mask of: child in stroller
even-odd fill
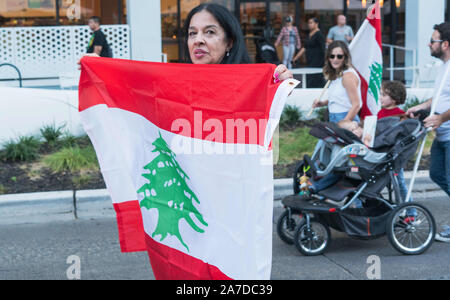
[[[305,156],[294,177],[294,190],[299,177],[306,175],[313,179],[334,173],[340,176],[336,183],[318,192],[303,196],[296,194],[281,200],[286,210],[278,221],[277,229],[281,239],[290,244],[294,243],[299,251],[305,255],[318,255],[323,253],[329,245],[331,237],[330,227],[354,237],[369,239],[387,235],[394,248],[405,254],[421,254],[430,247],[434,239],[436,228],[433,216],[422,204],[404,202],[400,194],[397,178],[398,172],[414,154],[420,140],[424,138],[427,132],[420,121],[412,119],[400,122],[399,118],[384,118],[378,122],[373,149],[367,148],[358,136],[332,123],[320,123],[312,127],[310,134],[320,139],[325,143],[311,157]],[[321,197],[342,203],[342,205],[336,205],[321,201]],[[407,212],[413,209],[418,213],[415,219],[408,218]],[[352,204],[359,199],[364,204],[359,208],[351,208]],[[384,192],[387,188],[387,199]]]

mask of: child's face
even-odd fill
[[[391,108],[397,106],[395,101],[382,89],[381,92],[381,102],[382,108]]]

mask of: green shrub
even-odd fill
[[[63,148],[65,148],[74,147],[78,145],[78,138],[71,134],[70,132],[66,131],[60,139],[60,143]]]
[[[44,159],[44,163],[51,169],[55,172],[67,172],[74,173],[78,172],[83,169],[96,168],[98,167],[96,155],[94,150],[92,147],[80,148],[77,146],[73,147],[68,147],[61,150],[49,156]]]
[[[403,110],[406,111],[410,109],[410,108],[418,105],[424,102],[425,101],[421,101],[415,96],[412,97],[407,99],[404,105],[403,106]]]
[[[4,148],[2,152],[1,157],[3,160],[15,162],[29,162],[35,160],[38,156],[38,152],[41,144],[38,138],[31,136],[26,137],[20,137],[17,139],[12,139],[7,142],[3,145]]]
[[[42,136],[46,142],[50,147],[55,147],[59,141],[60,138],[63,134],[63,129],[64,129],[66,125],[61,125],[63,126],[57,127],[54,123],[52,124],[43,126],[40,130]]]
[[[320,107],[322,108],[317,108],[315,111],[316,116],[317,120],[323,122],[327,122],[329,117],[327,116],[329,116],[327,107]]]
[[[294,128],[300,121],[303,118],[301,110],[297,107],[292,105],[286,105],[281,116],[280,122],[280,126],[284,128]]]
[[[0,184],[0,195],[6,194],[7,190],[4,186]]]

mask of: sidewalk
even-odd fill
[[[7,225],[15,224],[38,223],[46,222],[50,217],[52,221],[66,221],[73,220],[75,211],[73,201],[73,195],[72,191],[63,191],[59,192],[49,192],[24,194],[0,195],[0,224]],[[105,188],[104,190],[95,190],[77,191],[77,197],[76,210],[78,218],[83,219],[110,217],[114,217],[115,213],[108,193]],[[442,197],[446,194],[428,178],[428,172],[420,172],[416,178],[413,194],[414,199],[428,198],[433,197]],[[293,194],[292,179],[287,179],[278,179],[274,180],[274,206],[279,207],[281,198]],[[411,173],[405,173],[406,181],[408,185],[411,177]]]

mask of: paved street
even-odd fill
[[[104,217],[99,219],[84,219],[73,221],[18,225],[0,225],[0,279],[67,279],[66,271],[69,266],[66,261],[69,256],[78,255],[81,260],[81,279],[154,279],[146,253],[121,254],[119,247],[115,220],[109,217]],[[373,241],[356,240],[339,233],[333,232],[334,240],[325,256],[316,257],[302,257],[294,247],[282,243],[274,231],[272,279],[367,279],[366,274],[368,267],[367,258],[372,255],[378,255],[381,260],[381,279],[450,279],[450,244],[435,243],[429,251],[420,256],[409,257],[400,255],[389,244],[386,237]],[[438,224],[450,224],[450,202],[447,196],[439,196],[432,199],[420,199],[419,202],[426,204],[435,216]],[[282,212],[282,208],[275,204],[274,219]]]

